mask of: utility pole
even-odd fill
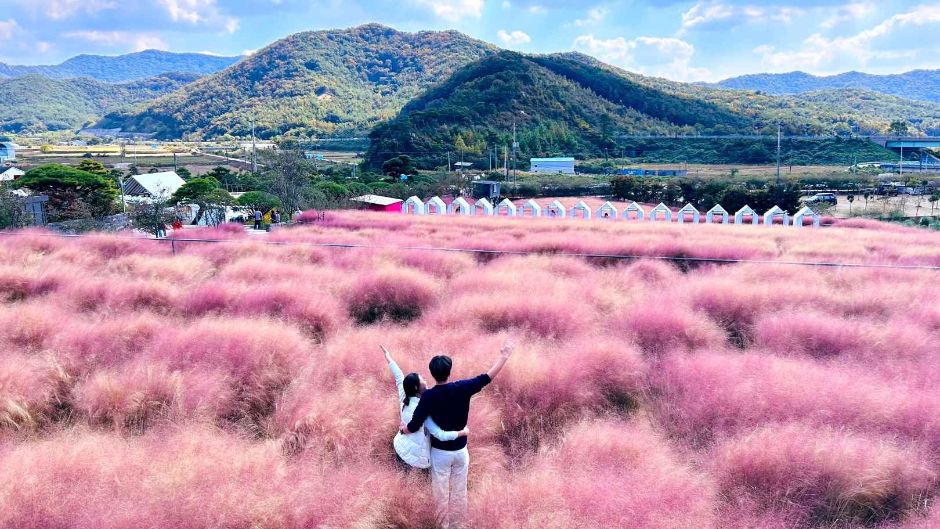
[[[447,167],[448,167],[447,171],[450,172],[451,172],[451,159],[450,154],[451,154],[448,150],[447,157],[448,163]]]
[[[778,187],[778,194],[779,192],[779,188],[781,176],[780,172],[781,166],[781,141],[782,127],[780,123],[778,123],[777,146],[776,169],[776,184]]]
[[[257,174],[256,148],[255,123],[254,114],[252,114],[250,118],[251,126],[252,153],[252,172]]]
[[[508,155],[509,150],[507,146],[504,146],[504,165],[505,177],[507,184],[510,182],[509,175],[509,163],[508,165],[509,153]]]
[[[517,150],[519,145],[517,141],[516,130],[516,123],[514,119],[513,124],[513,134],[512,153],[513,175],[513,180],[514,186],[516,183],[517,175],[516,168],[516,164]]]

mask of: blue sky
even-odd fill
[[[920,68],[940,68],[940,2],[870,1],[773,2],[750,0],[657,1],[638,0],[602,1],[517,0],[0,0],[0,61],[15,64],[53,64],[80,53],[118,54],[151,48],[179,51],[199,51],[230,55],[248,53],[297,31],[348,27],[375,21],[406,31],[456,29],[500,46],[527,52],[581,51],[628,70],[685,81],[711,81],[746,73],[802,70],[821,75],[853,70],[888,74]]]

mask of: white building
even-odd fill
[[[11,142],[2,142],[0,145],[0,163],[11,162],[16,162],[15,145]]]
[[[1,172],[0,173],[0,181],[11,181],[21,177],[21,176],[25,175],[25,172],[18,168],[14,167],[11,167]]]
[[[164,172],[134,175],[128,178],[124,183],[124,194],[130,196],[153,198],[168,198],[186,183],[175,171]]]
[[[530,163],[531,167],[530,171],[534,173],[547,174],[575,174],[574,164],[575,159],[571,157],[560,157],[558,158],[531,158]]]

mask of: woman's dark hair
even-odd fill
[[[405,395],[403,403],[403,408],[409,404],[410,398],[417,396],[420,388],[420,376],[416,373],[409,373],[403,380],[402,384]]]

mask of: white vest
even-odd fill
[[[408,464],[414,467],[423,469],[430,468],[430,437],[423,424],[417,432],[409,434],[397,433],[393,441],[393,445],[398,456]],[[406,424],[410,422],[419,401],[419,397],[413,397],[409,399],[409,404],[402,409],[401,414],[401,420]]]

